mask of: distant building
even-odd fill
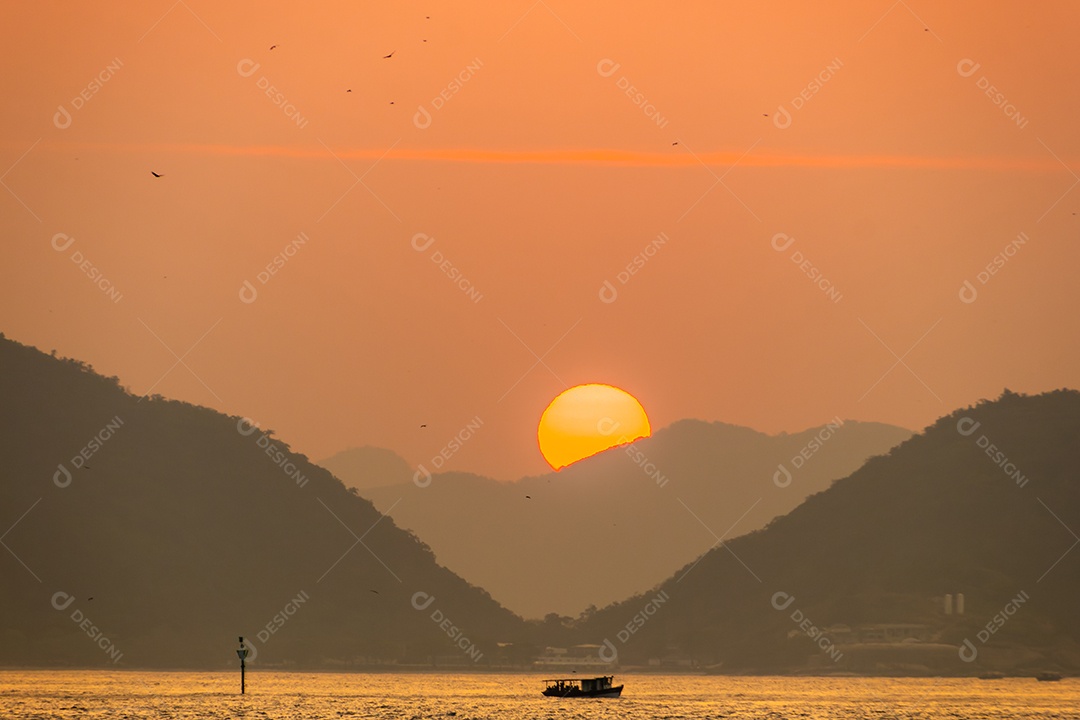
[[[824,629],[824,634],[830,638],[836,644],[843,644],[856,642],[857,638],[851,627],[845,624],[833,624]]]
[[[544,653],[535,659],[534,667],[538,669],[559,669],[568,670],[578,668],[607,668],[615,663],[603,660],[599,655],[599,651],[604,646],[592,644],[583,644],[567,648],[557,647],[546,647]]]
[[[895,643],[916,641],[923,642],[930,641],[933,637],[933,630],[929,625],[902,623],[895,623],[891,624],[877,624],[860,626],[852,631],[853,642],[864,643]]]
[[[697,666],[692,658],[680,656],[666,655],[664,657],[658,658],[648,658],[648,666],[652,668],[691,668]]]
[[[929,642],[934,640],[935,631],[931,626],[919,624],[891,623],[893,624],[870,624],[853,628],[845,624],[833,624],[822,629],[822,634],[830,639],[834,645],[861,644],[883,644],[909,642]],[[804,633],[796,627],[787,632],[788,639],[800,638]]]
[[[696,666],[696,662],[691,658],[685,655],[678,645],[671,644],[667,645],[662,655],[658,657],[652,657],[647,660],[648,666],[652,668],[659,668],[682,669],[691,668]]]
[[[430,664],[435,667],[470,668],[477,665],[468,655],[462,654],[445,655],[430,656]]]

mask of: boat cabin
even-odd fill
[[[542,694],[549,696],[562,697],[591,697],[618,696],[624,686],[613,686],[614,676],[602,676],[593,678],[566,678],[545,680],[546,687]]]

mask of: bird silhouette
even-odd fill
[[[155,178],[159,178],[163,176],[153,171],[151,171],[151,173]]]
[[[275,45],[273,45],[268,49],[271,50],[271,51],[277,47],[276,43]]]
[[[425,424],[421,424],[420,426],[421,428],[425,428],[428,426]]]
[[[347,89],[346,93],[351,93],[352,91],[351,89]]]
[[[525,498],[527,499],[531,499],[531,496],[530,495],[526,495]]]
[[[383,59],[389,59],[397,52],[395,51],[397,50],[393,51],[389,54],[385,56],[383,56]]]
[[[672,142],[672,146],[674,146],[678,145],[678,144],[677,140],[676,142]]]
[[[369,591],[374,594],[379,594],[377,590],[371,589]]]

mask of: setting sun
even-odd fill
[[[540,450],[547,462],[556,470],[612,447],[652,435],[649,420],[642,405],[631,394],[613,386],[601,384],[587,384],[573,387],[559,394],[547,407],[540,420],[537,433]]]

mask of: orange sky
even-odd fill
[[[9,70],[0,80],[5,106],[0,137],[0,217],[6,257],[0,268],[0,331],[17,340],[88,361],[138,393],[152,392],[250,416],[317,460],[351,445],[387,446],[415,465],[429,461],[476,417],[483,423],[444,466],[509,479],[546,470],[534,435],[546,403],[568,386],[595,381],[623,387],[642,400],[655,429],[687,416],[792,432],[840,416],[920,428],[945,412],[1008,388],[1027,393],[1080,384],[1077,265],[1080,260],[1080,106],[1075,4],[888,2],[698,4],[670,7],[632,3],[325,3],[164,2],[27,3],[0,8],[0,34]],[[258,274],[285,252],[284,263],[262,283]],[[240,300],[246,282],[258,292],[253,303]]]

